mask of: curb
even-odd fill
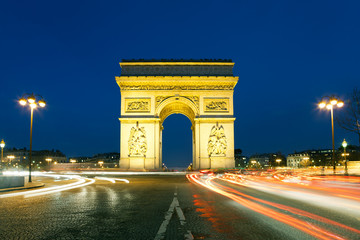
[[[26,187],[20,187],[12,188],[0,189],[0,192],[7,192],[12,191],[23,190],[37,188],[45,186],[45,185],[46,184],[42,183],[37,185]]]

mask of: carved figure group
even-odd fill
[[[227,141],[225,135],[223,126],[213,126],[213,127],[210,134],[208,144],[208,154],[209,156],[220,155],[225,155],[226,153],[227,145]]]
[[[132,127],[130,133],[130,135],[128,143],[129,152],[129,156],[144,156],[146,155],[147,147],[146,136],[144,127],[140,127],[136,126],[138,127]]]

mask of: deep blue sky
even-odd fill
[[[119,62],[124,58],[229,58],[235,62],[234,73],[240,78],[234,93],[236,123],[235,128],[235,145],[247,154],[280,151],[287,153],[312,148],[331,148],[330,114],[316,110],[316,103],[323,95],[336,94],[343,97],[360,84],[360,1],[209,1],[88,1],[7,1],[0,4],[0,100],[1,104],[0,137],[4,139],[9,147],[29,147],[29,110],[18,105],[17,100],[22,94],[34,92],[42,95],[49,102],[46,108],[34,114],[34,149],[59,149],[69,156],[90,155],[101,152],[119,151],[119,136],[120,92],[114,77],[120,74]],[[191,138],[190,121],[180,115],[172,115],[165,121],[164,142],[164,161],[171,166],[188,164],[191,160]],[[357,143],[357,136],[335,127],[335,139],[337,147],[345,136],[350,143]],[[334,114],[342,114],[340,109]]]

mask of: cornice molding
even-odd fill
[[[227,76],[122,76],[118,77],[117,75],[116,81],[119,86],[121,90],[208,90],[232,90],[236,85],[238,81],[239,77]]]
[[[121,62],[119,63],[122,68],[122,66],[141,65],[211,65],[217,65],[230,66],[234,66],[235,63],[233,62]]]

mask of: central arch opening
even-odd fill
[[[163,122],[162,145],[162,160],[168,169],[186,169],[193,160],[192,132],[191,128],[192,124],[188,117],[182,114],[173,114],[165,118],[167,119]]]
[[[193,127],[196,114],[197,114],[192,102],[187,99],[174,97],[163,104],[159,110],[159,114],[161,130],[160,135],[160,161],[168,167],[168,169],[172,169],[176,168],[185,169],[194,161],[194,146],[193,142],[194,138]]]

